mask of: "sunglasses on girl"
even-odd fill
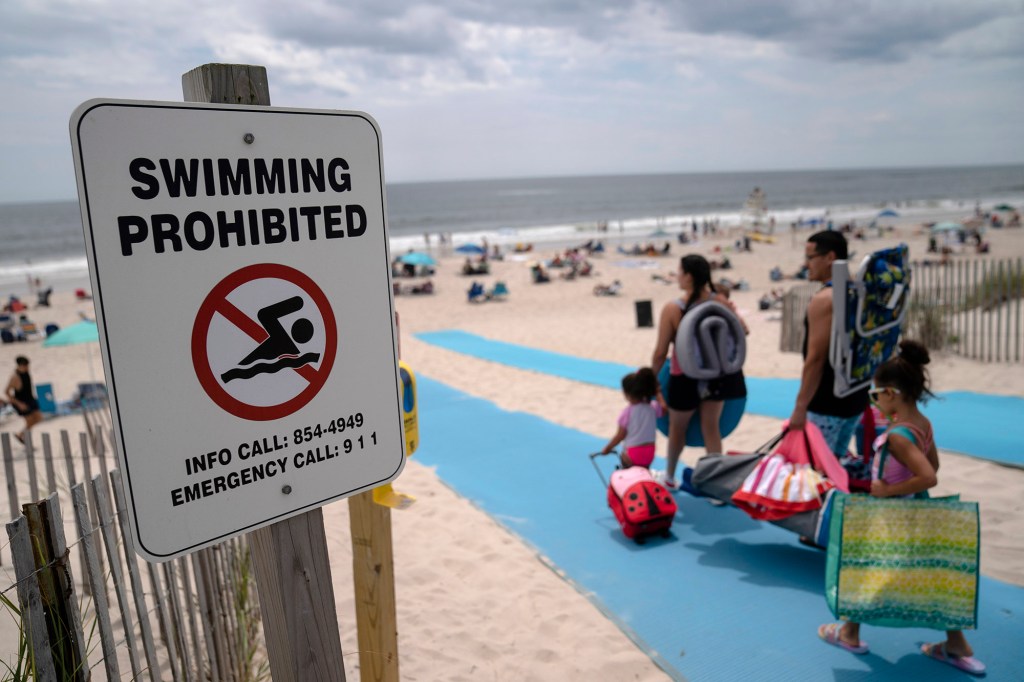
[[[879,396],[884,393],[889,392],[895,394],[900,394],[901,392],[898,388],[890,387],[884,387],[880,388],[874,388],[869,390],[869,397],[872,402],[877,402]]]

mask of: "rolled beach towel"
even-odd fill
[[[707,301],[691,309],[684,315],[677,331],[675,346],[678,361],[685,375],[698,380],[716,379],[740,371],[745,361],[746,337],[741,321],[727,306],[715,301]]]

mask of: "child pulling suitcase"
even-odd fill
[[[669,490],[655,481],[646,467],[636,466],[625,469],[617,469],[611,475],[610,480],[606,481],[594,458],[605,453],[592,453],[590,458],[603,483],[607,484],[607,501],[621,527],[623,534],[638,544],[643,544],[649,536],[658,534],[664,537],[670,537],[670,529],[678,506]]]

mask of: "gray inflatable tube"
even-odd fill
[[[677,331],[675,346],[677,359],[685,375],[696,380],[712,380],[740,371],[745,361],[746,337],[741,321],[727,306],[715,301],[707,301],[692,308],[684,315]]]

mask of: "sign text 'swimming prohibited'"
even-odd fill
[[[119,456],[138,549],[150,559],[165,560],[395,479],[404,462],[379,131],[364,113],[93,99],[79,107],[71,118],[71,132],[87,247]]]

